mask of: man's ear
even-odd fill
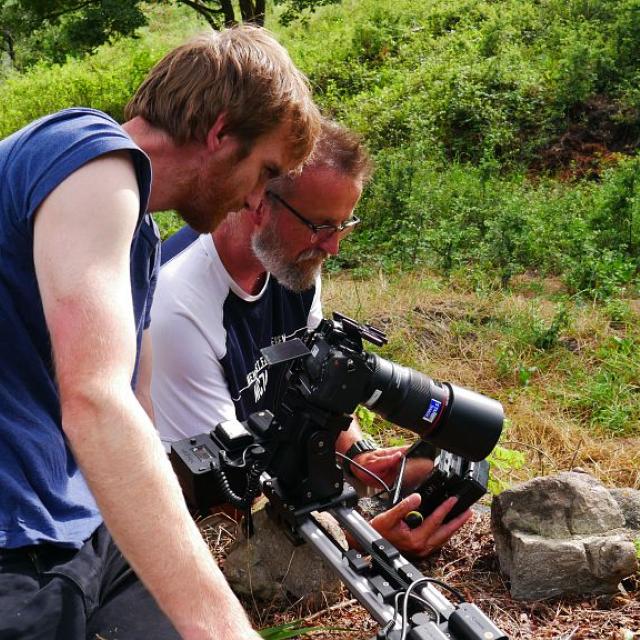
[[[229,135],[227,131],[226,113],[222,112],[218,116],[209,130],[206,139],[207,150],[213,152],[219,151],[229,140]]]

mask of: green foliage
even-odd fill
[[[623,337],[612,335],[595,348],[592,354],[593,365],[588,369],[577,369],[571,372],[570,391],[563,391],[561,401],[566,407],[580,416],[583,421],[592,426],[614,433],[629,435],[637,433],[640,422],[640,406],[637,400],[640,376],[640,339],[633,335]]]
[[[110,46],[100,47],[95,54],[82,60],[70,60],[64,64],[49,65],[41,62],[23,74],[12,73],[2,82],[0,96],[0,137],[4,137],[36,118],[59,109],[74,106],[92,107],[105,111],[118,120],[122,120],[124,107],[152,65],[171,47],[179,43],[193,28],[193,22],[181,12],[167,11],[158,14],[154,28],[146,31],[144,39],[122,39]]]
[[[281,11],[279,15],[279,22],[283,25],[289,25],[295,20],[300,20],[304,21],[308,20],[310,14],[316,11],[319,7],[339,3],[341,0],[274,0],[275,7],[281,7]]]
[[[487,459],[490,465],[490,476],[488,484],[489,492],[494,496],[509,488],[508,483],[497,476],[500,474],[507,474],[513,471],[523,468],[526,462],[524,454],[518,451],[500,446],[496,446]]]
[[[640,373],[640,334],[637,329],[637,317],[628,304],[620,300],[611,300],[600,310],[594,307],[586,307],[579,298],[558,304],[552,317],[540,313],[539,303],[532,302],[525,308],[515,309],[496,318],[495,324],[501,338],[495,350],[496,373],[500,381],[511,390],[508,395],[527,394],[534,403],[537,398],[546,405],[573,417],[585,427],[611,434],[636,435],[640,424],[640,404],[638,400]],[[578,340],[573,336],[575,317],[591,316],[594,323],[599,316],[601,329],[597,334]]]
[[[499,3],[459,0],[424,3],[364,1],[348,3],[350,21],[339,21],[333,12],[326,20],[324,11],[291,45],[304,41],[303,65],[317,86],[324,105],[364,132],[376,151],[391,146],[399,147],[415,140],[425,140],[434,145],[431,154],[465,161],[497,158],[511,163],[530,158],[576,103],[619,82],[634,78],[637,67],[627,53],[615,47],[621,40],[630,41],[615,11],[591,12],[576,19],[578,1],[568,3],[573,12],[558,3],[538,3],[514,0]],[[625,72],[620,69],[618,57],[625,55]],[[627,7],[628,2],[608,3]]]
[[[564,278],[570,292],[584,294],[599,300],[607,300],[617,295],[623,294],[629,284],[635,284],[638,271],[638,262],[636,258],[627,257],[612,249],[594,250],[591,246],[587,246],[583,255],[578,259],[572,260]]]
[[[0,20],[5,46],[16,68],[24,68],[42,60],[61,63],[69,56],[77,56],[90,52],[100,45],[116,37],[133,34],[138,28],[147,24],[147,18],[143,12],[141,0],[89,0],[80,3],[69,0],[1,0],[0,5]],[[7,47],[11,39],[11,50]]]
[[[632,53],[640,38],[637,0],[544,1],[508,0],[501,2],[458,0],[413,3],[406,0],[345,0],[345,11],[326,6],[304,24],[293,25],[282,38],[311,79],[325,109],[364,134],[374,153],[378,171],[359,208],[365,222],[336,263],[353,268],[372,268],[370,246],[376,246],[376,267],[430,265],[449,273],[472,266],[486,278],[506,287],[515,275],[531,270],[547,274],[562,274],[570,291],[603,300],[637,287],[639,226],[637,189],[638,159],[627,159],[603,175],[601,181],[563,184],[542,175],[532,182],[528,168],[544,149],[574,124],[580,125],[579,107],[595,97],[610,105],[610,124],[623,123],[629,136],[640,134],[640,65]]]
[[[402,0],[344,0],[344,6],[322,6],[322,2],[303,1],[277,5],[276,12],[303,11],[308,19],[294,22],[280,36],[311,79],[324,108],[364,133],[375,155],[377,174],[360,203],[361,229],[348,240],[330,268],[347,267],[366,277],[378,268],[392,269],[427,265],[448,274],[464,272],[481,287],[509,286],[515,276],[528,271],[561,276],[569,292],[605,302],[638,290],[640,261],[639,158],[627,158],[603,174],[599,182],[560,183],[543,175],[532,181],[528,167],[542,147],[564,131],[577,105],[592,96],[607,95],[614,119],[624,123],[630,137],[640,132],[640,65],[632,49],[640,35],[637,0],[505,1],[438,0],[418,4]],[[152,64],[194,27],[192,11],[171,9],[163,2],[151,5],[151,27],[139,30],[141,37],[99,47],[93,56],[59,65],[38,64],[28,73],[7,75],[0,93],[0,135],[5,136],[34,118],[57,109],[75,105],[95,106],[121,120],[124,106]],[[110,0],[102,16],[114,31],[136,21],[129,15],[139,4]],[[28,0],[3,0],[2,11],[8,15]],[[172,216],[160,218],[165,236],[177,227]],[[33,13],[59,5],[30,1]],[[527,385],[527,364],[521,377]]]
[[[518,380],[521,386],[528,386],[532,379],[533,375],[539,371],[538,367],[534,366],[528,366],[528,367],[521,363],[518,363],[517,372]]]
[[[640,537],[634,540],[634,544],[636,549],[636,554],[639,560],[640,560]]]
[[[561,332],[568,328],[569,323],[569,319],[566,307],[561,306],[557,311],[549,325],[538,321],[532,327],[532,343],[537,349],[546,350],[556,346]]]
[[[375,418],[375,414],[370,410],[362,405],[358,405],[356,409],[355,414],[361,427],[364,432],[368,433],[372,433],[372,429]]]
[[[176,211],[167,211],[165,212],[155,213],[153,217],[160,230],[161,238],[163,241],[172,235],[185,225],[184,221]]]
[[[306,626],[300,626],[302,620],[296,620],[260,630],[259,633],[264,640],[286,640],[290,638],[294,638],[306,635],[312,632],[322,630],[328,630],[325,628],[316,626],[312,627]]]
[[[355,266],[364,255],[370,265],[371,255],[364,250],[375,244],[379,261],[383,267],[391,261],[407,266],[426,264],[449,273],[471,264],[483,272],[485,278],[494,278],[503,286],[508,285],[514,275],[533,270],[543,274],[562,274],[569,291],[598,299],[608,299],[624,290],[633,291],[637,284],[640,261],[637,248],[640,236],[635,209],[638,200],[635,182],[619,178],[638,170],[638,160],[632,159],[620,163],[619,168],[607,172],[600,183],[563,185],[546,178],[532,184],[519,173],[504,175],[496,174],[489,162],[476,166],[454,163],[443,168],[433,161],[425,161],[417,144],[404,149],[379,152],[376,179],[364,195],[359,210],[364,222],[361,229],[352,238],[339,259],[350,266]],[[620,201],[627,203],[624,213],[620,214]]]
[[[267,7],[266,0],[243,0],[238,3],[226,0],[157,0],[152,3],[138,0],[0,0],[0,53],[4,51],[11,66],[19,70],[24,70],[39,62],[52,63],[63,63],[69,57],[80,57],[95,50],[100,45],[124,36],[136,36],[138,29],[148,24],[149,19],[158,8],[182,6],[193,12],[194,23],[196,17],[215,30],[241,22],[263,25]],[[340,0],[273,0],[279,11],[280,24],[288,24],[295,20],[303,21],[319,7],[340,2]]]
[[[609,320],[620,325],[629,325],[634,322],[635,318],[629,305],[626,301],[618,299],[610,300],[603,306],[603,311]]]

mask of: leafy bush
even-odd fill
[[[150,68],[171,46],[175,46],[197,27],[180,12],[167,12],[160,15],[152,28],[142,30],[144,37],[123,39],[113,44],[100,47],[95,54],[82,60],[69,59],[66,63],[50,65],[40,62],[24,74],[12,73],[1,82],[0,103],[0,138],[5,137],[34,119],[63,108],[74,106],[85,106],[102,110],[122,122],[124,107]]]
[[[286,42],[317,88],[320,102],[330,111],[365,133],[376,151],[424,138],[434,141],[433,153],[464,161],[495,157],[507,162],[529,161],[540,147],[565,122],[574,105],[601,91],[616,96],[630,91],[639,69],[631,48],[638,36],[635,0],[548,2],[537,3],[520,0],[501,2],[454,0],[415,4],[404,0],[351,0],[343,10],[335,8],[321,12],[312,21],[287,31]]]
[[[331,268],[349,267],[363,273],[380,266],[390,269],[426,264],[450,274],[462,270],[490,285],[508,286],[517,273],[561,274],[570,292],[605,300],[638,287],[640,231],[637,158],[621,160],[596,182],[561,183],[543,174],[533,178],[530,168],[540,155],[579,116],[581,104],[595,96],[606,96],[614,117],[632,136],[640,133],[640,64],[635,54],[640,36],[639,0],[503,0],[435,0],[427,4],[400,0],[344,0],[342,5],[320,7],[316,13],[285,28],[271,24],[302,68],[308,72],[320,103],[329,112],[366,135],[376,159],[377,175],[360,204],[363,228],[351,237]],[[23,75],[13,74],[3,81],[0,96],[0,135],[6,135],[36,117],[70,105],[93,106],[121,119],[124,105],[154,61],[195,27],[191,16],[155,7],[156,15],[139,39],[122,40],[81,61],[38,67]],[[165,234],[176,228],[176,218],[168,215],[159,218]]]
[[[490,465],[490,475],[488,483],[488,491],[494,496],[509,488],[509,484],[505,481],[499,478],[500,475],[504,475],[516,470],[520,469],[525,465],[526,459],[523,453],[515,450],[500,446],[496,446],[487,459]]]

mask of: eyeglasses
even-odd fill
[[[276,200],[311,230],[312,234],[318,238],[325,239],[336,233],[344,236],[351,231],[357,225],[362,221],[356,216],[352,216],[338,225],[328,224],[315,224],[310,221],[282,198],[282,197],[270,190],[266,190],[267,195]]]

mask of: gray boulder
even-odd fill
[[[505,491],[493,500],[491,523],[501,568],[510,578],[512,596],[517,599],[539,599],[566,594],[615,592],[621,579],[637,571],[637,560],[630,532],[625,529],[625,514],[611,492],[592,476],[582,473],[566,472],[553,476],[536,478],[513,489]]]
[[[288,603],[301,600],[311,611],[336,602],[340,599],[341,583],[313,550],[306,545],[295,546],[286,537],[284,531],[269,518],[263,507],[254,514],[254,535],[248,539],[241,535],[233,545],[225,561],[223,569],[228,582],[236,594],[250,597],[261,602]],[[344,535],[337,522],[328,513],[318,513],[316,518],[346,550],[347,544]]]
[[[625,527],[635,532],[640,536],[640,490],[628,488],[613,488],[609,491],[618,504],[622,511],[625,519]]]

